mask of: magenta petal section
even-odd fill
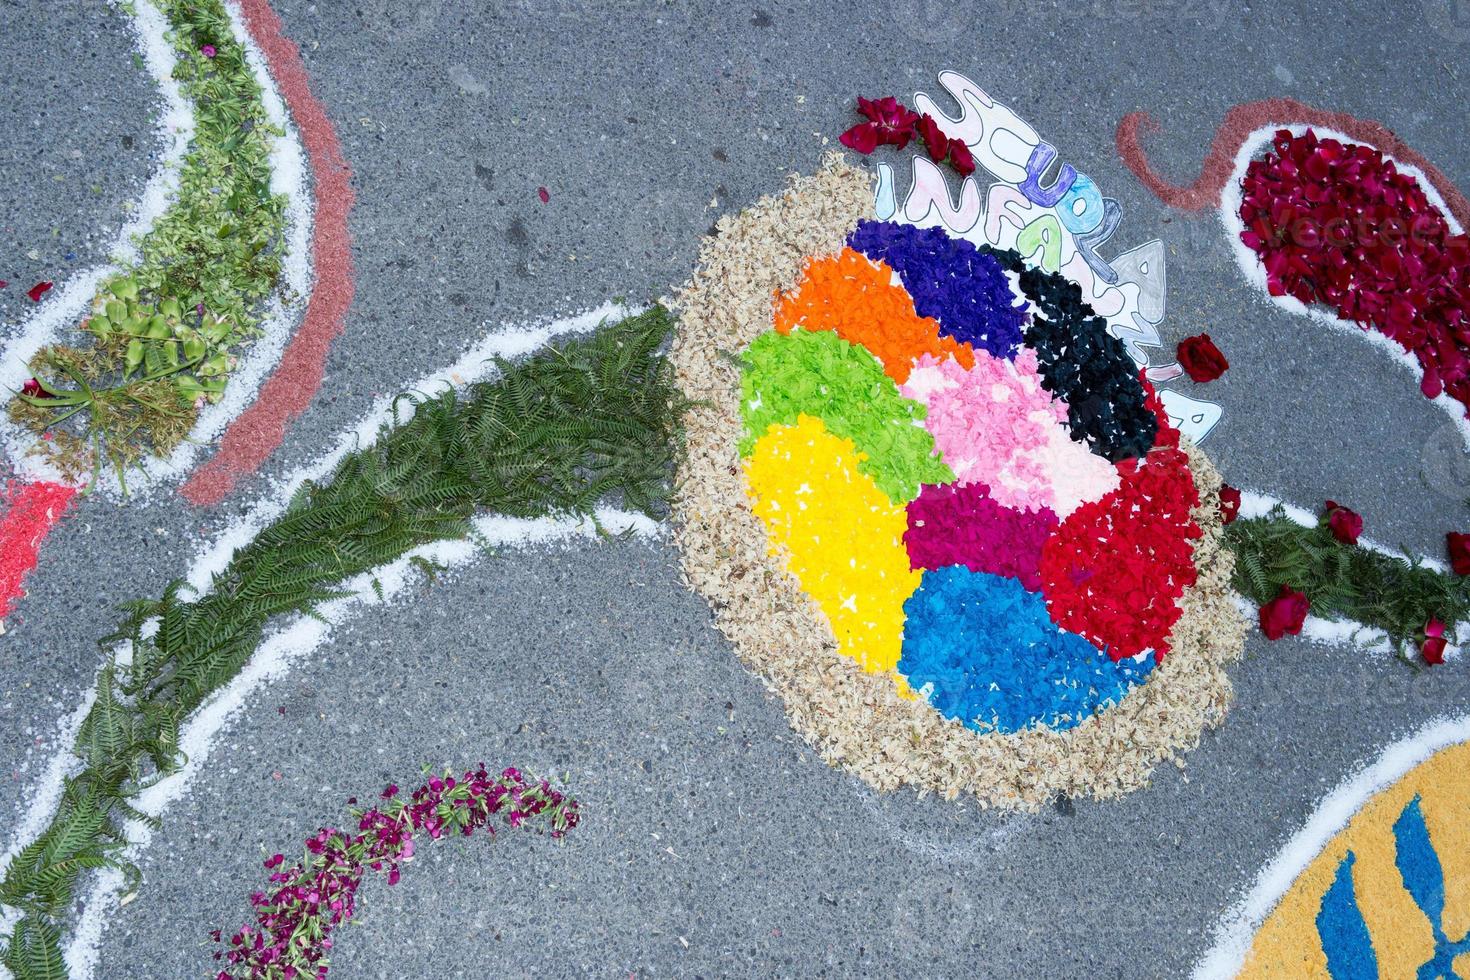
[[[1032,510],[1008,508],[992,498],[986,484],[974,483],[965,485],[924,485],[918,497],[907,505],[908,527],[904,537],[912,569],[935,569],[952,565],[963,565],[974,571],[1018,579],[1027,590],[1038,591],[1041,584],[1039,569],[1043,545],[1060,520],[1047,506]]]

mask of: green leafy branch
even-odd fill
[[[1437,618],[1452,626],[1470,619],[1470,586],[1466,579],[1431,569],[1405,550],[1404,558],[1337,541],[1325,524],[1306,528],[1287,517],[1279,505],[1264,517],[1236,520],[1225,529],[1236,556],[1234,588],[1260,606],[1273,600],[1284,584],[1307,594],[1313,614],[1329,620],[1349,620],[1382,630],[1402,655],[1408,658],[1430,619]]]
[[[174,75],[193,107],[195,135],[181,169],[177,198],[139,243],[138,266],[109,280],[95,299],[85,327],[95,338],[89,346],[53,345],[41,350],[29,365],[41,387],[41,395],[16,394],[9,404],[10,417],[38,434],[53,433],[37,447],[70,479],[107,464],[122,479],[125,470],[146,455],[165,456],[186,437],[203,402],[219,400],[235,362],[233,352],[257,335],[260,305],[279,287],[284,249],[285,197],[271,193],[270,143],[282,133],[268,121],[260,90],[220,0],[154,0],[166,15],[177,60]]]

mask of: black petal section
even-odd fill
[[[1018,275],[1022,290],[1036,309],[1026,332],[1026,343],[1037,352],[1043,387],[1069,405],[1069,425],[1074,439],[1085,441],[1093,452],[1113,462],[1146,454],[1154,445],[1159,423],[1148,407],[1137,364],[1130,358],[1122,341],[1108,333],[1106,322],[1083,300],[1080,287],[1061,275],[1030,268],[1015,251],[980,246],[1006,269]]]

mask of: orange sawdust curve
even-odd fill
[[[940,336],[938,321],[918,315],[908,291],[893,282],[894,273],[886,264],[875,263],[848,247],[836,256],[817,258],[809,263],[796,290],[778,295],[775,318],[776,329],[785,335],[798,327],[807,331],[829,330],[850,343],[864,347],[882,362],[886,374],[898,384],[905,383],[916,360],[925,352],[940,358],[951,356],[965,368],[973,367],[974,355],[971,346]]]

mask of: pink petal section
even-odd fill
[[[923,354],[902,389],[904,395],[924,404],[929,412],[924,424],[960,485],[986,483],[995,502],[1019,510],[1050,509],[1063,518],[1085,502],[1099,499],[1117,487],[1120,479],[1111,464],[1071,439],[1066,426],[1067,408],[1042,387],[1035,352],[1024,348],[1012,362],[977,349],[974,368],[967,369],[951,358],[940,359]]]

